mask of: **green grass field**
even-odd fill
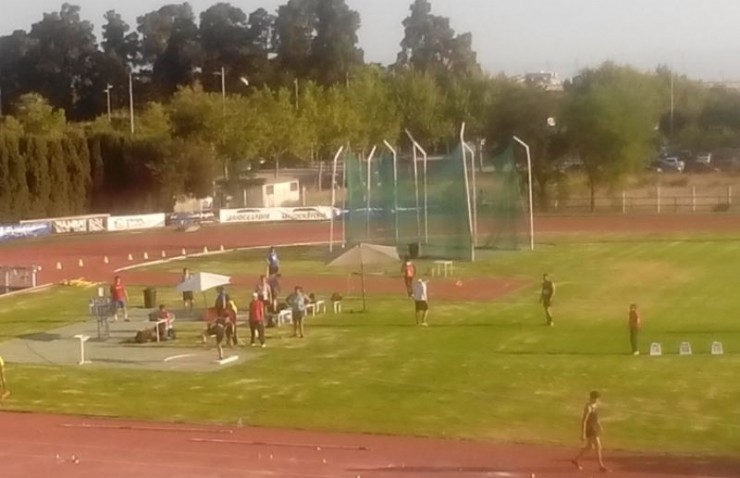
[[[325,315],[309,322],[305,341],[291,340],[286,329],[268,331],[269,348],[255,352],[256,359],[216,374],[167,373],[9,365],[8,372],[14,394],[6,408],[204,422],[237,423],[255,425],[541,443],[577,444],[580,409],[590,389],[602,390],[605,443],[610,447],[671,452],[740,453],[740,316],[740,296],[736,295],[736,258],[740,256],[740,241],[725,240],[597,242],[559,240],[532,253],[485,253],[485,262],[462,266],[461,276],[525,276],[536,282],[543,271],[549,271],[559,287],[555,304],[556,328],[544,327],[535,286],[493,303],[434,303],[428,330],[414,327],[409,301],[390,297],[372,297],[370,314]],[[4,300],[0,318],[2,338],[51,328],[74,319],[66,310],[79,310],[90,292],[69,287],[38,295]],[[639,303],[643,316],[642,351],[646,352],[651,341],[662,342],[666,357],[630,356],[625,316],[630,302]],[[245,260],[261,264],[262,250],[248,256],[207,258],[157,266],[177,271],[185,264],[194,269],[235,274],[245,270]],[[282,258],[295,273],[324,273],[322,251],[305,251],[298,263],[297,251],[283,251]],[[728,355],[716,358],[707,353],[713,340],[722,340]],[[695,355],[687,358],[676,355],[681,341],[691,341]],[[200,330],[193,326],[182,329],[180,341],[192,343]]]

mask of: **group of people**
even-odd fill
[[[259,280],[252,293],[248,308],[248,322],[250,330],[250,345],[266,348],[266,336],[265,331],[269,320],[279,313],[286,307],[291,309],[294,337],[304,338],[304,323],[307,307],[313,299],[306,295],[302,287],[296,286],[291,294],[287,296],[284,304],[279,303],[280,285],[281,275],[278,255],[274,248],[270,248],[266,259],[267,263],[267,275],[260,276]],[[212,309],[216,319],[210,321],[202,335],[202,340],[204,344],[208,337],[215,337],[218,350],[219,359],[223,359],[223,346],[224,342],[228,345],[240,345],[237,320],[238,312],[236,304],[224,287],[218,287],[216,300]],[[183,300],[186,307],[192,310],[192,295],[183,294]],[[189,272],[186,268],[183,272],[184,280],[189,276]]]

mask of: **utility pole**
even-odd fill
[[[109,123],[112,121],[111,95],[111,91],[113,87],[111,84],[107,84],[107,85],[104,91],[107,97],[107,115]]]
[[[134,107],[133,83],[133,75],[131,72],[129,75],[129,100],[130,128],[132,137],[135,133]]]

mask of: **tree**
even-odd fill
[[[50,196],[49,208],[46,214],[57,217],[66,215],[70,213],[70,205],[71,187],[67,165],[69,161],[65,154],[61,139],[48,140],[48,158],[49,178],[52,186]]]
[[[247,16],[242,10],[227,3],[218,3],[204,11],[200,17],[200,39],[204,60],[204,82],[210,91],[221,91],[221,78],[216,75],[223,67],[229,73],[225,79],[228,91],[239,85],[239,77],[251,75],[250,60],[253,53]]]
[[[2,85],[2,98],[0,98],[0,107],[5,115],[13,112],[12,108],[20,95],[30,91],[32,85],[37,83],[33,75],[35,67],[28,53],[35,48],[36,42],[25,31],[16,30],[11,35],[0,37],[0,85]]]
[[[21,149],[27,169],[27,181],[31,202],[31,213],[33,217],[45,217],[49,209],[52,184],[49,172],[49,164],[47,160],[47,142],[45,138],[38,136],[27,136],[21,146]]]
[[[542,209],[546,210],[549,203],[548,186],[559,177],[558,163],[569,150],[564,130],[560,125],[563,96],[558,93],[548,92],[542,89],[528,85],[508,83],[504,89],[500,92],[490,110],[486,138],[489,144],[504,147],[512,143],[512,136],[518,136],[530,146],[532,162],[532,175],[535,185],[534,192]]]
[[[11,188],[10,155],[8,150],[5,135],[0,135],[0,221],[6,222],[12,211],[11,206],[12,197]]]
[[[430,0],[415,0],[410,9],[410,14],[403,22],[405,33],[395,65],[396,69],[411,68],[438,76],[454,75],[460,77],[480,72],[475,53],[472,49],[472,35],[468,33],[457,36],[451,27],[449,18],[433,15]]]
[[[31,26],[29,36],[34,42],[34,47],[29,51],[28,56],[34,67],[30,80],[29,89],[36,92],[49,99],[51,104],[66,111],[72,119],[86,119],[94,117],[104,104],[101,93],[107,81],[100,77],[96,63],[100,57],[96,42],[93,25],[89,22],[81,20],[79,7],[64,3],[59,12],[46,13],[41,21]]]
[[[352,140],[353,146],[364,150],[375,145],[382,145],[384,139],[392,143],[398,140],[401,133],[401,120],[398,106],[395,100],[391,79],[380,67],[368,66],[356,70],[352,77],[352,81],[346,90],[348,105],[357,120],[357,129]]]
[[[454,133],[454,126],[445,115],[445,102],[440,88],[431,75],[414,70],[397,72],[393,79],[393,87],[401,119],[402,128],[410,130],[420,144],[431,146],[437,146],[445,139],[450,138]]]
[[[161,96],[168,96],[175,92],[179,86],[192,85],[202,64],[202,51],[198,35],[198,30],[192,8],[188,3],[166,5],[155,11],[146,14],[138,18],[138,30],[141,35],[141,64],[144,69],[151,71],[154,83]]]
[[[31,201],[27,181],[27,171],[25,158],[21,155],[19,138],[15,135],[10,134],[5,136],[5,149],[8,154],[8,159],[10,179],[10,191],[11,195],[10,210],[12,219],[18,220],[27,218],[30,212]]]
[[[15,107],[17,113],[15,117],[22,127],[25,134],[59,137],[64,134],[67,125],[64,111],[52,107],[44,97],[34,93],[29,93],[21,96],[18,101]]]
[[[565,125],[568,129],[568,139],[572,149],[583,162],[591,193],[591,209],[595,209],[595,192],[598,185],[617,183],[624,173],[637,170],[647,160],[655,134],[655,126],[658,120],[660,109],[653,78],[629,68],[606,63],[597,69],[583,71],[567,92],[567,102],[564,113]]]
[[[280,7],[275,22],[275,40],[279,66],[284,73],[283,84],[295,77],[313,79],[323,86],[346,82],[351,69],[363,63],[363,52],[357,46],[358,39],[357,34],[360,24],[359,14],[349,8],[344,0],[289,0],[287,4]]]
[[[113,106],[119,108],[127,106],[128,95],[115,93],[126,91],[128,86],[128,75],[134,71],[135,65],[141,62],[139,35],[135,32],[131,32],[129,26],[115,10],[109,10],[104,17],[106,21],[102,28],[102,39],[101,45],[103,53],[99,63],[107,82],[114,88],[111,92],[111,98]]]

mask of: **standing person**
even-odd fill
[[[0,355],[0,401],[6,398],[11,394],[7,386],[7,383],[5,375],[5,364],[3,359]]]
[[[262,302],[265,309],[268,309],[271,305],[273,301],[273,296],[272,289],[266,277],[267,276],[262,275],[254,291],[258,294],[258,299]]]
[[[639,355],[640,353],[638,345],[638,340],[639,332],[641,328],[641,318],[638,309],[637,304],[631,304],[629,312],[629,320],[628,322],[630,334],[630,339],[632,354],[635,356]]]
[[[403,264],[401,268],[401,272],[403,276],[405,288],[409,298],[411,298],[413,294],[413,282],[416,275],[416,270],[415,266],[411,260],[409,256],[406,256]]]
[[[554,326],[554,321],[551,310],[552,302],[556,290],[554,282],[550,279],[548,273],[543,274],[543,279],[541,288],[540,303],[542,304],[546,318],[546,325],[550,326]]]
[[[228,315],[228,311],[229,303],[231,299],[229,295],[225,290],[224,286],[220,286],[216,288],[217,292],[217,296],[214,304],[214,308],[218,318]]]
[[[304,293],[302,288],[300,286],[296,286],[294,292],[287,299],[288,304],[291,308],[292,314],[292,318],[294,329],[294,337],[304,338],[304,320],[306,312],[306,308],[307,298]]]
[[[597,458],[600,471],[607,472],[610,470],[603,464],[602,453],[602,446],[600,438],[602,430],[598,415],[598,409],[600,394],[598,391],[592,391],[589,396],[589,400],[585,405],[581,422],[581,440],[586,442],[584,446],[576,457],[572,461],[573,465],[579,470],[583,469],[579,462],[581,458],[592,449],[596,450]]]
[[[428,326],[427,319],[429,307],[428,306],[428,282],[420,277],[413,286],[412,296],[415,303],[415,317],[417,325]]]
[[[266,275],[271,275],[278,274],[280,265],[278,256],[276,251],[274,247],[270,247],[266,260],[268,267],[268,274]]]
[[[118,310],[122,308],[124,315],[124,320],[128,322],[129,320],[127,310],[127,306],[128,296],[127,291],[120,277],[115,275],[113,284],[110,287],[110,291],[114,316],[114,321],[118,321]]]
[[[277,311],[277,302],[279,297],[280,291],[280,284],[281,274],[277,273],[278,274],[272,274],[268,279],[268,283],[270,287],[272,295],[272,302],[270,310],[271,312],[276,313]]]
[[[188,312],[188,316],[192,314],[194,298],[192,291],[182,291],[182,297],[184,309]],[[188,268],[183,268],[182,275],[182,282],[184,282],[192,276]]]
[[[262,349],[266,347],[265,340],[265,327],[264,323],[265,313],[265,307],[263,302],[259,298],[257,293],[255,291],[249,306],[249,322],[251,337],[250,345],[253,347],[256,346],[256,335],[258,335]]]

